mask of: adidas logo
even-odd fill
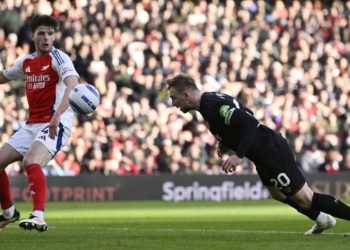
[[[45,141],[46,141],[46,136],[45,135],[41,135],[39,138]]]

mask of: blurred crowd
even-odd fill
[[[101,106],[92,116],[77,116],[73,129],[71,141],[45,168],[46,175],[76,175],[92,173],[105,175],[172,174],[220,174],[220,161],[216,155],[216,143],[206,128],[200,115],[193,113],[183,114],[171,106],[163,80],[182,72],[192,75],[202,89],[209,91],[220,91],[236,96],[246,104],[264,124],[279,131],[287,137],[294,150],[299,167],[306,172],[322,172],[336,173],[350,169],[350,119],[348,115],[350,104],[350,65],[350,1],[294,1],[290,0],[282,1],[218,1],[114,0],[6,0],[0,2],[0,70],[13,65],[17,58],[33,51],[29,26],[30,19],[36,14],[54,15],[62,24],[54,45],[70,55],[82,81],[95,85],[101,93]],[[0,144],[4,143],[25,121],[27,107],[22,81],[0,86]],[[236,174],[255,173],[255,169],[251,162],[245,161],[236,170]],[[11,164],[8,170],[11,175],[21,174],[20,164]]]

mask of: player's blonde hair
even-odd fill
[[[175,91],[181,92],[187,90],[198,90],[198,89],[194,80],[194,79],[187,74],[183,73],[181,73],[179,74],[173,78],[166,81],[166,82],[168,89],[173,88],[177,90]]]

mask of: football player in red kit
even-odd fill
[[[17,161],[21,161],[23,167],[26,172],[33,203],[33,210],[28,219],[20,221],[19,226],[24,229],[30,230],[34,229],[41,232],[47,230],[48,226],[44,219],[44,214],[46,199],[46,178],[42,170],[42,166],[46,165],[61,148],[67,143],[70,136],[74,113],[69,106],[68,97],[70,92],[78,83],[78,75],[69,56],[60,50],[53,47],[56,32],[59,25],[55,18],[45,15],[34,17],[31,23],[32,38],[34,42],[36,51],[17,61],[15,65],[0,72],[0,84],[16,80],[23,80],[29,107],[29,112],[26,124],[15,133],[0,149],[0,200],[3,213],[0,217],[0,230],[10,223],[17,221],[20,215],[11,200],[9,179],[5,170],[8,165]]]

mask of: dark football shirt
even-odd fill
[[[283,193],[288,196],[295,194],[305,184],[305,180],[299,169],[297,168],[292,150],[281,134],[259,123],[257,119],[253,117],[253,112],[246,107],[236,99],[228,95],[212,92],[207,92],[202,95],[200,105],[200,112],[208,124],[210,130],[220,143],[224,145],[225,147],[235,151],[236,155],[240,157],[246,157],[255,163],[257,171],[262,181],[265,186],[273,186],[279,189]]]
[[[201,96],[200,107],[200,112],[208,124],[209,129],[219,142],[231,150],[235,151],[236,155],[242,158],[246,155],[254,140],[258,125],[260,124],[258,120],[253,117],[253,112],[236,99],[228,95],[215,92],[206,92]]]

